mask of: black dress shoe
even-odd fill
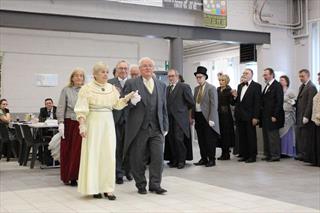
[[[230,160],[230,155],[223,155],[219,157],[218,160]]]
[[[78,184],[76,180],[72,180],[70,184],[70,186],[77,186]]]
[[[155,192],[157,194],[163,194],[167,192],[168,191],[164,189],[160,187],[158,188],[153,189],[155,188],[149,188],[150,193],[151,192]]]
[[[177,169],[183,169],[185,167],[185,163],[183,162],[179,163],[178,162]]]
[[[241,158],[237,161],[242,162],[248,161],[247,160],[247,158]]]
[[[177,167],[178,165],[178,163],[176,162],[168,162],[167,165],[171,168]]]
[[[271,160],[270,159],[270,157],[264,157],[260,160],[265,161]]]
[[[205,165],[209,162],[208,161],[201,159],[196,163],[193,164],[197,166],[203,165]]]
[[[131,176],[128,172],[128,174],[126,174],[126,177],[128,181],[132,181],[133,179],[132,174]]]
[[[215,161],[210,161],[204,166],[208,167],[212,167],[216,165]]]
[[[139,194],[147,194],[147,190],[144,188],[139,188],[138,191]]]
[[[250,158],[245,161],[247,163],[251,163],[256,162],[256,159],[254,158]]]
[[[266,161],[268,162],[273,162],[280,161],[280,158],[271,158]]]
[[[107,199],[112,200],[116,200],[116,196],[112,194],[111,195],[107,193],[104,193],[104,195]]]
[[[124,183],[123,178],[116,178],[116,184],[123,184]]]
[[[95,194],[94,193],[93,198],[100,199],[102,198],[102,194],[98,193],[100,194]]]

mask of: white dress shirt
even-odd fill
[[[242,88],[240,96],[240,100],[241,102],[249,86],[252,81],[251,79],[248,83],[248,85],[244,85]]]
[[[270,80],[267,84],[266,88],[264,92],[265,94],[268,90],[268,89],[274,81],[276,79],[271,79],[273,80]]]

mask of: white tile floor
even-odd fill
[[[259,162],[255,164],[240,164],[234,160],[227,162],[218,162],[218,166],[213,168],[197,167],[189,165],[185,170],[165,168],[162,186],[168,190],[167,195],[158,195],[149,193],[145,195],[138,195],[133,182],[126,182],[122,185],[117,185],[116,189],[117,201],[111,201],[104,199],[99,200],[81,196],[77,193],[76,188],[62,185],[59,180],[59,169],[43,170],[36,168],[32,170],[27,167],[19,167],[16,162],[10,162],[0,161],[0,213],[12,212],[16,213],[39,212],[51,213],[62,212],[244,212],[316,212],[320,213],[319,203],[320,169],[313,167],[306,167],[290,159],[276,164],[268,164],[264,162]],[[295,169],[303,171],[292,178],[292,183],[287,178],[285,182],[281,175],[290,175],[289,171],[296,173]],[[284,203],[286,194],[280,194],[285,191],[301,202],[295,202],[295,198]],[[308,184],[313,184],[315,191],[310,193]],[[299,181],[309,180],[309,182],[300,183],[306,187],[299,186]],[[282,190],[276,188],[280,184],[285,185]],[[304,199],[313,201],[305,204]],[[275,188],[268,186],[274,182]]]
[[[87,197],[83,197],[78,194],[75,188],[63,186],[21,190],[6,192],[1,192],[1,212],[44,212],[48,213],[63,212],[311,212],[319,212],[319,210],[262,197],[219,187],[192,181],[185,179],[171,176],[167,176],[163,178],[164,186],[170,192],[166,195],[159,195],[153,194],[141,195],[137,194],[133,182],[118,186],[116,191],[118,198],[115,202],[104,199],[98,200]]]

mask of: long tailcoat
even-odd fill
[[[128,79],[125,84],[124,89],[124,93],[125,95],[133,91],[139,90],[138,91],[141,97],[141,101],[134,106],[130,102],[127,109],[128,113],[126,117],[126,129],[125,136],[124,155],[125,157],[129,150],[131,145],[133,141],[137,135],[142,125],[144,118],[146,110],[147,105],[145,88],[142,77],[133,79]],[[153,77],[154,83],[154,89],[157,89],[157,113],[159,124],[160,129],[163,134],[168,131],[168,119],[166,101],[166,85],[160,81]]]
[[[170,112],[179,126],[183,131],[185,136],[184,141],[185,145],[187,149],[187,153],[186,160],[193,160],[192,147],[192,141],[190,129],[189,118],[189,110],[194,106],[194,102],[192,93],[191,89],[189,85],[184,83],[178,82],[175,86],[173,90],[170,95],[169,87],[167,87],[167,107],[168,113]],[[165,160],[171,160],[171,152],[169,144],[168,146],[167,136],[166,138],[166,143],[164,156]]]
[[[209,124],[209,121],[214,121],[215,125],[211,127],[216,133],[220,135],[219,115],[218,112],[218,97],[216,88],[212,85],[207,82],[206,83],[203,93],[203,96],[200,105],[202,113],[204,117],[207,121]],[[196,86],[194,92],[194,100],[196,103],[196,99],[198,95],[200,86]],[[195,111],[195,106],[193,111],[194,113]]]
[[[310,81],[304,86],[303,90],[298,94],[296,106],[297,107],[296,114],[296,123],[299,127],[303,126],[303,121],[302,123],[303,117],[305,117],[309,119],[309,121],[310,121],[312,113],[312,105],[313,97],[316,95],[317,91],[317,90],[314,84]],[[300,85],[299,91],[301,90],[301,86]]]

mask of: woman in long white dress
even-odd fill
[[[81,156],[78,183],[78,190],[81,194],[88,195],[93,195],[94,198],[102,198],[102,194],[110,200],[115,200],[116,196],[113,194],[115,186],[115,156],[116,140],[114,122],[112,112],[113,108],[119,110],[125,107],[130,99],[137,97],[137,93],[132,92],[123,98],[119,98],[120,95],[117,89],[112,85],[107,83],[108,77],[108,69],[105,63],[98,62],[93,69],[94,80],[80,89],[77,102],[75,107],[75,111],[80,124],[79,128],[81,136],[83,137],[82,142]]]

